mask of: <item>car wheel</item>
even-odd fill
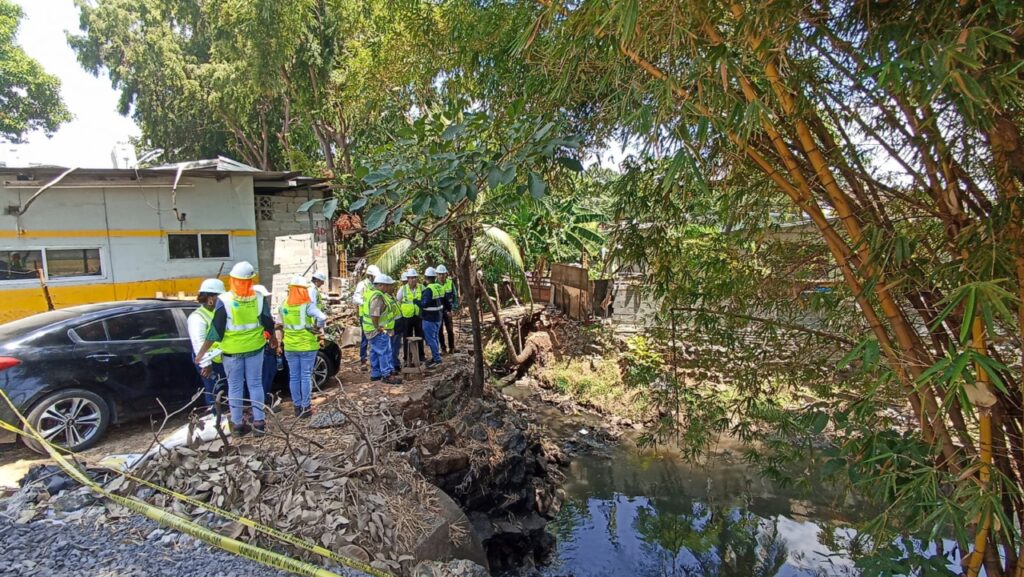
[[[323,389],[334,374],[332,370],[333,365],[329,357],[322,351],[318,351],[314,363],[312,372],[313,374],[313,383],[316,389]]]
[[[73,451],[79,451],[90,448],[100,440],[110,423],[110,410],[106,401],[100,396],[90,391],[81,389],[69,389],[54,393],[37,403],[29,413],[27,419],[34,429],[45,439],[51,443]],[[25,438],[26,445],[37,452],[46,453],[44,446],[33,439]]]

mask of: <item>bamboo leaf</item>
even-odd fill
[[[561,156],[554,160],[566,168],[575,172],[582,172],[584,168],[581,162],[574,158]]]
[[[960,334],[959,336],[961,345],[966,343],[971,333],[974,316],[976,314],[975,303],[977,296],[977,288],[971,285],[967,290],[966,301],[963,320],[960,329]]]

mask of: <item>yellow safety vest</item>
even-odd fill
[[[206,332],[204,335],[209,332],[209,328],[212,324],[214,316],[214,311],[210,310],[203,306],[200,306],[195,312],[204,318],[207,324]],[[220,348],[221,344],[220,342],[214,342],[209,349],[215,349]],[[222,363],[222,356],[219,355],[211,360],[216,363]]]
[[[260,319],[264,302],[264,297],[258,295],[242,298],[228,292],[218,296],[224,305],[227,316],[227,321],[224,334],[221,343],[221,348],[224,353],[234,355],[253,352],[264,348],[266,341]]]
[[[425,287],[431,290],[431,305],[427,307],[422,310],[437,312],[443,310],[443,306],[444,290],[443,286],[435,282],[428,285]]]
[[[419,308],[418,303],[422,296],[422,285],[417,285],[416,289],[410,289],[407,285],[403,293],[403,297],[400,306],[402,317],[407,318],[411,318],[419,314]]]
[[[374,288],[370,292],[365,302],[366,308],[366,313],[361,317],[362,321],[362,328],[365,333],[373,333],[375,330],[370,313],[370,303],[379,296],[384,299],[385,308],[383,313],[379,320],[379,328],[386,330],[394,330],[395,321],[401,314],[399,307],[395,300],[389,295]]]
[[[362,303],[359,307],[359,313],[361,317],[368,315],[369,309],[369,296],[371,292],[375,290],[372,282],[366,281],[363,288],[362,295],[363,296]]]
[[[313,332],[315,319],[307,315],[306,304],[291,306],[283,304],[280,309],[284,335],[283,342],[285,351],[292,352],[304,352],[315,351],[319,349],[319,342],[317,337]]]

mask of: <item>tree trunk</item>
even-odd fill
[[[518,364],[516,360],[518,353],[512,340],[510,335],[501,318],[498,305],[490,296],[485,287],[483,282],[478,278],[478,286],[487,301],[489,308],[491,308],[495,324],[506,348],[506,357],[509,364]]]
[[[454,229],[456,260],[456,266],[459,282],[470,293],[469,298],[463,299],[467,304],[469,310],[472,329],[474,369],[470,392],[471,397],[482,397],[484,386],[484,366],[480,311],[476,298],[472,296],[475,275],[474,268],[470,258],[470,248],[472,244],[472,228],[465,226],[460,226]]]

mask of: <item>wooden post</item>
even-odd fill
[[[52,300],[44,275],[43,271],[40,267],[36,269],[41,286],[47,305],[47,310],[50,311],[56,310]]]

